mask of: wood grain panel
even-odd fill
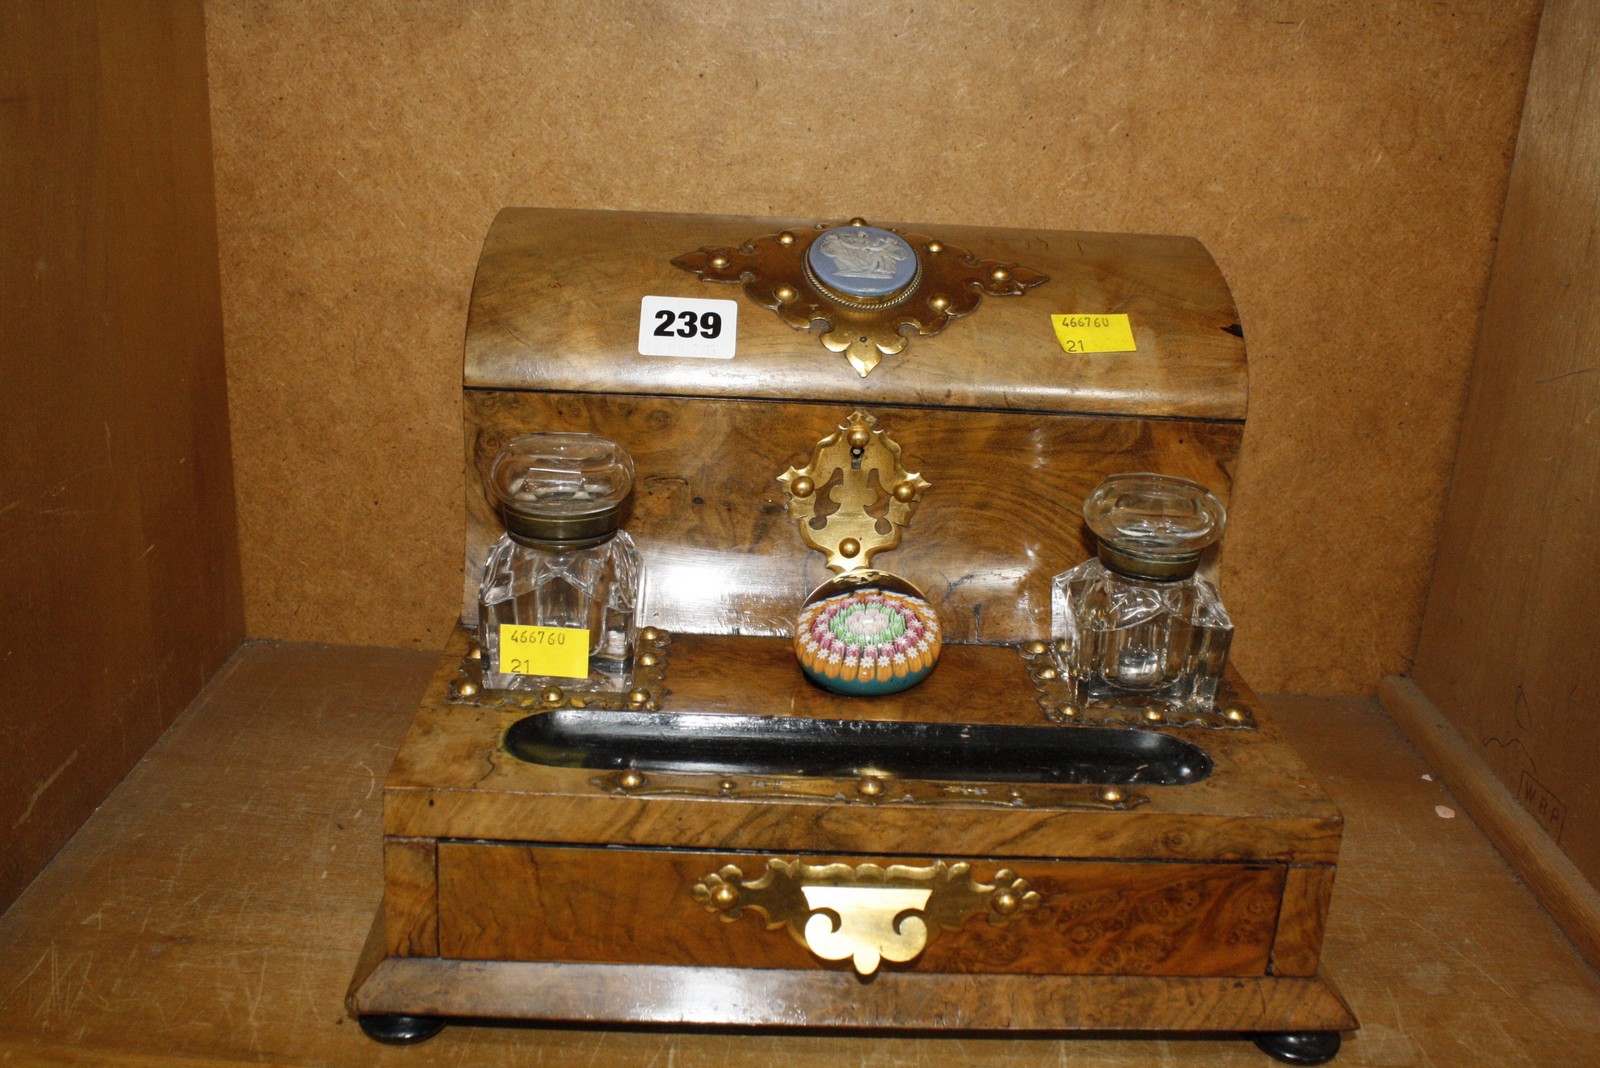
[[[816,442],[849,421],[851,406],[472,390],[465,398],[469,479],[464,619],[475,621],[477,588],[488,549],[503,531],[483,498],[482,477],[506,438],[536,430],[584,430],[608,436],[628,449],[636,463],[636,490],[628,528],[639,544],[650,578],[644,619],[671,629],[701,633],[788,634],[805,594],[830,576],[822,555],[806,549],[786,511],[787,497],[776,476],[807,461]],[[949,641],[1017,641],[1049,634],[1051,577],[1092,555],[1092,542],[1080,514],[1082,500],[1107,473],[1155,469],[1201,481],[1227,500],[1241,433],[1238,424],[1152,419],[1115,419],[869,406],[900,446],[904,464],[931,482],[898,550],[875,557],[874,565],[914,581],[936,606]]]
[[[1333,890],[1335,869],[1331,864],[1307,867],[1294,866],[1287,869],[1272,951],[1271,974],[1283,976],[1308,976],[1316,974]]]
[[[475,279],[467,329],[465,381],[469,387],[909,405],[1244,421],[1246,401],[1245,348],[1231,294],[1207,251],[1192,238],[872,222],[930,236],[984,259],[1018,262],[1050,277],[1020,297],[984,297],[977,309],[931,337],[918,336],[864,379],[813,334],[795,331],[732,285],[709,284],[671,265],[672,258],[705,246],[732,246],[785,229],[810,231],[816,220],[776,219],[511,208],[499,213],[486,240]],[[639,355],[639,300],[644,294],[738,300],[737,355],[730,361],[649,357]],[[1055,338],[1048,316],[1068,312],[1128,313],[1138,352],[1069,357]]]
[[[438,911],[437,844],[434,839],[408,839],[389,837],[383,843],[385,945],[390,956],[436,956],[439,952]]]
[[[851,968],[850,963],[820,961],[783,929],[770,930],[753,911],[731,923],[707,911],[689,895],[695,883],[728,864],[738,865],[752,881],[765,869],[765,861],[746,855],[446,843],[440,845],[440,956],[459,959],[634,963],[762,968]],[[1283,868],[1264,866],[977,861],[972,876],[986,883],[1000,867],[1012,867],[1043,897],[1038,909],[999,926],[971,916],[959,930],[938,932],[908,969],[924,972],[1040,974],[1263,975],[1283,884]],[[932,858],[806,857],[805,863],[932,863]]]
[[[1600,80],[1595,59],[1600,46],[1600,8],[1580,0],[1554,0],[1546,6],[1479,342],[1445,522],[1412,678],[1495,773],[1513,803],[1521,804],[1594,885],[1600,885],[1600,797],[1591,757],[1600,743],[1600,566],[1600,310],[1600,247],[1592,236],[1600,205]]]
[[[0,458],[0,739],[7,770],[0,778],[0,908],[10,903],[167,727],[243,639],[243,622],[225,388],[202,14],[197,0],[139,5],[113,3],[7,4],[0,34],[0,239]]]

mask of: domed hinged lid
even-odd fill
[[[617,531],[633,485],[633,462],[627,451],[607,438],[585,433],[537,433],[512,438],[494,460],[487,479],[488,497],[512,539],[522,544],[558,548],[582,548],[603,543]]]
[[[1221,537],[1226,515],[1219,499],[1202,485],[1186,479],[1154,473],[1127,473],[1108,476],[1084,501],[1083,516],[1099,543],[1099,559],[1108,567],[1125,575],[1159,581],[1172,581],[1188,577],[1197,570],[1203,551]]]

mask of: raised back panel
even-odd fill
[[[821,556],[802,545],[776,476],[807,461],[815,443],[864,407],[902,447],[905,466],[931,482],[899,548],[873,562],[918,584],[939,609],[949,641],[1006,642],[1048,632],[1050,576],[1091,555],[1080,502],[1103,476],[1119,471],[1156,470],[1201,481],[1227,500],[1243,430],[1245,357],[1227,289],[1206,251],[1192,239],[913,226],[986,257],[1017,260],[1052,277],[1020,297],[986,297],[976,312],[884,361],[865,379],[808,333],[794,331],[732,287],[704,283],[667,262],[677,254],[808,224],[795,221],[514,209],[502,212],[490,234],[475,286],[467,342],[465,440],[468,475],[464,621],[475,622],[476,587],[487,550],[502,532],[482,493],[482,474],[507,438],[536,430],[586,430],[617,440],[634,456],[638,476],[629,528],[646,559],[649,576],[645,620],[670,629],[700,633],[787,634],[803,596],[829,576]],[[644,357],[636,353],[640,299],[646,295],[741,298],[737,357],[730,361]],[[1068,356],[1053,337],[1050,313],[1127,311],[1135,328],[1136,353]]]

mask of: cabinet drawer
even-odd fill
[[[718,915],[693,893],[695,886],[732,864],[751,883],[763,875],[770,859],[763,855],[441,841],[438,850],[438,927],[440,956],[461,959],[792,968],[851,968],[850,960],[822,961],[783,925],[769,929],[766,915],[750,907],[733,920]],[[1091,974],[1223,976],[1266,974],[1286,875],[1283,866],[1258,864],[974,859],[970,861],[972,881],[991,885],[1004,869],[1016,873],[1038,897],[1036,906],[992,924],[980,908],[949,929],[933,924],[924,950],[902,968],[931,973]],[[800,857],[805,865],[933,865],[933,858]]]

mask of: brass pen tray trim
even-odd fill
[[[869,775],[854,780],[818,777],[782,776],[714,776],[695,774],[665,774],[631,769],[589,778],[589,785],[599,792],[619,797],[653,800],[726,800],[904,807],[958,806],[1009,809],[1070,810],[1107,812],[1128,811],[1149,803],[1148,794],[1121,786],[1080,784],[1022,785],[1007,783],[947,782],[895,779]]]

